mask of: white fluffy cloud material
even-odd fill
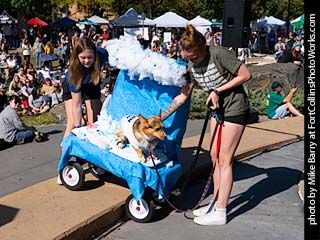
[[[186,72],[186,66],[179,65],[175,60],[153,51],[149,49],[144,50],[138,41],[134,37],[128,36],[121,36],[120,39],[109,40],[106,47],[109,54],[109,61],[110,65],[120,69],[128,70],[128,74],[131,79],[137,78],[141,80],[147,77],[156,81],[160,84],[165,85],[184,86],[186,82],[184,75]]]

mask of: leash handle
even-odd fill
[[[211,117],[215,118],[216,122],[219,124],[223,123],[223,121],[222,116],[218,110],[215,110],[209,109],[210,115]]]

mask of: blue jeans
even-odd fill
[[[40,55],[41,57],[41,52],[36,52],[35,55],[35,62],[36,68],[40,68],[41,66],[41,60]]]
[[[285,105],[282,105],[280,106],[276,109],[275,114],[272,118],[273,119],[278,119],[283,118],[289,115],[290,113],[290,112]]]
[[[17,144],[21,144],[29,142],[32,142],[34,138],[35,134],[34,136],[34,131],[32,130],[20,130],[22,131],[18,131],[15,136],[15,143]]]

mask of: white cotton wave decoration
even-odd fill
[[[144,50],[138,41],[134,37],[128,36],[121,36],[120,39],[115,39],[107,41],[107,50],[109,54],[109,61],[110,65],[115,67],[119,69],[123,69],[128,70],[128,75],[132,80],[136,75],[141,80],[147,77],[156,81],[160,84],[165,85],[183,86],[186,84],[186,80],[184,76],[186,72],[186,67],[179,64],[174,60],[156,52],[152,51],[149,49]]]

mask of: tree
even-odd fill
[[[0,12],[3,12],[1,11],[6,10],[8,13],[10,8],[11,10],[10,5],[10,0],[1,0],[0,3]]]
[[[52,10],[54,10],[55,15],[58,10],[57,6],[61,5],[62,0],[53,0],[45,1],[40,4],[39,5],[39,1],[35,0],[11,0],[10,4],[14,11],[18,12],[20,16],[21,15],[28,17],[26,18],[37,17],[47,22],[51,22],[52,18]]]
[[[78,3],[79,9],[84,12],[89,16],[94,14],[103,16],[103,11],[116,16],[120,16],[131,7],[135,8],[140,13],[144,12],[148,18],[152,19],[157,17],[168,11],[172,11],[188,19],[192,19],[198,15],[208,19],[223,19],[223,8],[224,0],[178,0],[174,1],[166,0],[144,0],[146,1],[136,0],[49,0],[45,1],[40,4],[38,0],[1,0],[0,9],[3,8],[12,9],[12,12],[17,12],[31,17],[36,16],[48,22],[52,19],[52,9],[54,9],[54,15],[56,15],[61,7],[71,5],[69,4]],[[298,0],[251,0],[252,2],[252,20],[260,19],[266,16],[273,16],[282,20],[293,19],[301,15],[304,11],[304,1]],[[289,1],[290,1],[290,10],[289,7]]]
[[[304,1],[298,0],[286,0],[281,1],[277,0],[255,0],[252,4],[252,20],[254,20],[262,18],[266,16],[273,16],[277,18],[281,19],[285,21],[289,18],[289,19],[293,19],[301,15],[304,11]],[[289,1],[290,1],[290,10],[289,7]],[[290,12],[288,13],[288,8]]]

